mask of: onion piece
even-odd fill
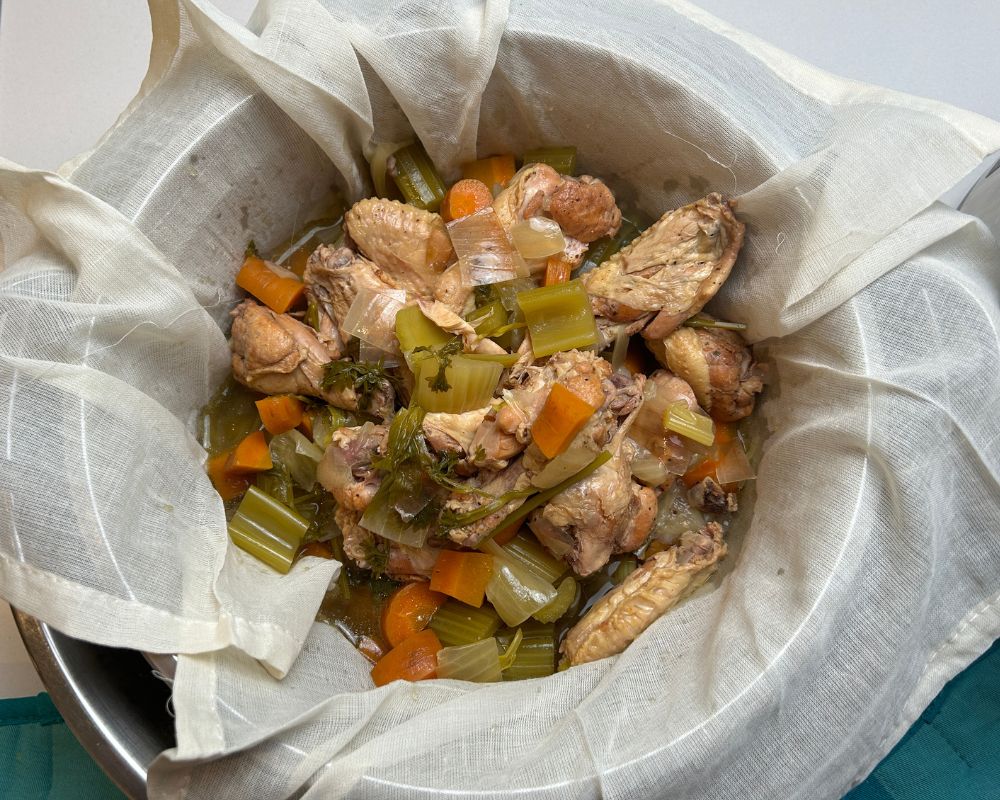
[[[519,625],[554,599],[557,593],[554,586],[536,573],[510,558],[496,542],[488,541],[480,544],[479,549],[494,556],[494,572],[486,590],[487,597],[505,623],[512,627]]]
[[[388,290],[377,292],[361,286],[342,324],[343,330],[375,348],[390,353],[398,354],[398,342],[396,338],[395,325],[396,314],[402,309],[406,301],[406,292],[402,290]]]
[[[317,465],[322,458],[324,452],[300,432],[293,429],[273,437],[268,445],[273,464],[286,467],[293,480],[305,491],[311,491],[315,485]]]
[[[483,285],[504,282],[528,276],[528,268],[520,254],[513,248],[506,232],[491,206],[447,224],[448,232],[461,266],[463,281],[466,285]]]
[[[563,252],[566,246],[566,240],[558,223],[545,217],[535,216],[512,225],[510,237],[517,250],[525,260],[534,260],[543,258]]]
[[[581,446],[571,446],[565,451],[546,463],[542,470],[531,478],[532,485],[542,489],[551,488],[579,471],[593,460],[598,452]]]
[[[499,647],[496,639],[492,637],[470,644],[443,648],[438,652],[436,676],[443,679],[453,679],[474,682],[495,682],[501,680],[501,669]]]
[[[705,524],[704,516],[697,510],[691,507],[686,498],[683,483],[677,480],[673,485],[662,494],[658,502],[658,507],[653,529],[653,538],[668,546],[676,543],[685,531],[699,531]]]
[[[641,452],[634,457],[631,463],[632,475],[644,484],[655,487],[666,483],[671,477],[666,466],[659,458],[643,448]]]
[[[716,469],[716,476],[720,484],[725,485],[740,483],[756,477],[755,473],[738,437],[725,451]]]

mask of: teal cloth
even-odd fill
[[[1000,640],[978,660],[946,686],[897,745],[865,781],[845,796],[842,800],[1000,800]],[[0,798],[27,800],[115,800],[124,797],[82,749],[45,693],[35,697],[0,701]]]

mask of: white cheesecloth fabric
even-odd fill
[[[201,0],[150,0],[155,34],[150,69],[139,95],[95,149],[51,175],[0,161],[0,595],[72,636],[106,644],[181,654],[174,689],[178,746],[154,763],[149,780],[152,798],[494,797],[836,798],[866,775],[942,686],[1000,635],[1000,309],[1000,254],[985,226],[934,201],[1000,145],[1000,125],[945,105],[831,77],[681,2],[409,2],[264,0],[246,30]],[[367,662],[332,628],[311,622],[337,564],[308,558],[281,578],[227,544],[223,508],[204,475],[196,415],[229,367],[224,333],[239,256],[251,235],[264,249],[281,241],[334,188],[356,198],[368,192],[365,148],[415,133],[449,178],[463,159],[548,143],[574,143],[586,172],[606,178],[620,198],[654,215],[714,190],[737,197],[748,245],[713,308],[745,322],[773,376],[761,409],[769,427],[752,512],[743,514],[730,556],[711,588],[661,619],[621,656],[534,681],[483,686],[445,681],[371,689]]]

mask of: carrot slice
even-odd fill
[[[304,404],[294,396],[288,395],[279,395],[266,397],[255,402],[258,412],[266,430],[273,435],[283,433],[296,427],[303,422]]]
[[[255,256],[247,256],[236,278],[237,285],[244,289],[277,313],[285,313],[303,298],[305,286],[303,282],[291,271]]]
[[[431,590],[426,582],[408,583],[395,591],[389,598],[383,610],[381,620],[382,628],[387,640],[391,646],[396,646],[409,637],[425,628],[434,613],[447,599],[445,595]]]
[[[376,686],[383,686],[395,680],[416,681],[435,677],[437,666],[437,655],[442,646],[435,633],[428,629],[419,632],[409,637],[382,656],[371,670],[371,677]]]
[[[239,475],[265,471],[271,469],[273,465],[270,455],[268,445],[261,431],[255,431],[242,440],[232,452],[226,465],[226,471],[232,475]]]
[[[440,592],[477,608],[482,605],[487,585],[492,577],[493,567],[492,555],[487,554],[444,550],[439,555],[433,569],[429,587],[433,592]]]
[[[487,185],[480,180],[472,179],[463,179],[454,184],[445,195],[439,212],[446,223],[470,215],[491,205],[493,201],[493,196]]]
[[[544,285],[549,286],[561,283],[565,283],[569,280],[572,269],[572,263],[565,258],[564,254],[560,253],[548,257],[546,261],[546,268],[544,280]]]
[[[514,175],[516,171],[514,155],[504,154],[481,159],[463,164],[461,168],[463,178],[479,180],[487,186],[494,195],[504,188]]]
[[[550,459],[562,453],[595,412],[595,408],[561,384],[554,384],[540,413],[533,424],[531,430],[533,440],[545,456]]]
[[[735,439],[735,433],[732,425],[724,423],[715,423],[715,438],[712,446],[704,458],[692,467],[682,476],[682,480],[686,487],[690,488],[705,478],[710,477],[717,481],[716,470],[724,459],[727,451]]]
[[[249,478],[241,475],[234,475],[226,471],[226,466],[232,451],[225,451],[209,458],[206,465],[206,471],[220,497],[225,501],[238,497],[248,489],[251,482]]]

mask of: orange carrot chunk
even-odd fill
[[[234,475],[227,472],[226,466],[232,451],[225,451],[209,458],[206,465],[206,471],[220,497],[225,501],[238,497],[246,491],[250,484],[250,479],[241,475]]]
[[[493,567],[493,557],[488,554],[444,550],[439,555],[433,569],[429,587],[431,591],[440,592],[477,608],[482,605],[487,585],[492,577]]]
[[[437,655],[442,646],[435,633],[428,629],[414,634],[403,641],[380,658],[371,671],[371,677],[376,686],[383,686],[395,680],[416,681],[435,677],[437,666]]]
[[[389,597],[381,617],[382,629],[389,644],[395,647],[414,634],[424,629],[434,613],[447,599],[445,595],[431,590],[426,582],[407,583]]]
[[[546,268],[544,280],[544,285],[549,286],[566,282],[569,280],[572,268],[571,262],[565,258],[564,254],[560,253],[548,257],[546,261]]]
[[[504,154],[481,159],[463,164],[461,168],[463,178],[479,180],[489,188],[494,196],[507,185],[516,172],[514,155]]]
[[[304,283],[291,271],[255,256],[247,256],[236,278],[237,285],[244,289],[277,313],[285,313],[304,297]]]
[[[551,459],[563,452],[574,438],[583,428],[597,409],[561,384],[555,384],[533,425],[531,431],[533,440],[546,457]]]
[[[305,405],[293,395],[279,395],[266,397],[255,402],[260,417],[266,430],[273,435],[283,433],[302,424]]]
[[[463,179],[454,184],[445,195],[440,211],[445,223],[465,217],[492,205],[493,196],[489,188],[481,181],[474,179]]]
[[[226,465],[226,471],[232,475],[239,475],[260,472],[271,469],[273,465],[270,455],[268,445],[261,431],[255,431],[242,440],[235,448],[230,456]]]

